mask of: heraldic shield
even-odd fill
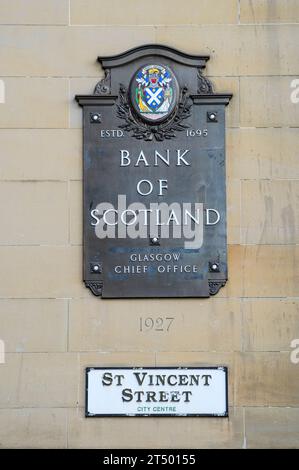
[[[167,66],[160,64],[149,64],[140,68],[134,76],[131,82],[130,89],[131,102],[138,115],[144,120],[157,122],[165,119],[172,113],[177,102],[178,94],[178,84],[174,74]]]

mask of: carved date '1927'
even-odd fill
[[[154,331],[169,332],[171,326],[174,320],[174,317],[160,317],[156,318],[148,317],[140,317],[139,320],[139,332]]]

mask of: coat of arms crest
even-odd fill
[[[158,122],[163,120],[172,113],[176,104],[178,96],[178,85],[175,76],[167,66],[151,64],[140,68],[134,76],[131,85],[131,100],[136,112],[146,121]]]

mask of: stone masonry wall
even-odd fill
[[[137,448],[142,447],[236,447],[299,447],[299,365],[291,361],[291,341],[299,337],[299,105],[291,101],[292,81],[299,78],[299,0],[51,0],[1,0],[0,7],[0,167],[0,337],[5,347],[5,362],[0,365],[0,447],[109,447]],[[229,283],[215,298],[182,300],[98,300],[81,282],[82,225],[81,221],[82,153],[81,110],[74,101],[74,94],[90,93],[102,74],[96,56],[114,54],[145,43],[162,43],[190,53],[211,55],[206,72],[219,92],[233,92],[234,96],[227,110],[227,180],[229,256]],[[84,414],[84,367],[89,366],[195,366],[220,364],[229,366],[230,419],[170,418],[113,418],[85,419]],[[169,331],[140,331],[140,317],[175,317]]]

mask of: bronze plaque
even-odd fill
[[[84,203],[84,281],[94,294],[103,298],[144,297],[208,297],[217,293],[227,280],[226,197],[225,168],[225,108],[232,95],[214,93],[211,82],[202,74],[209,56],[192,56],[161,45],[146,45],[112,57],[98,58],[106,76],[96,85],[93,95],[75,97],[83,109]]]

